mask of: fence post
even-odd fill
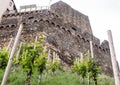
[[[8,51],[12,43],[13,39],[14,38],[11,38],[6,50],[7,51]]]
[[[15,40],[11,53],[9,59],[6,69],[4,75],[1,85],[6,85],[6,84],[10,70],[11,66],[12,66],[12,62],[14,55],[15,52],[17,47],[20,36],[23,28],[23,25],[21,23],[17,34]]]
[[[113,41],[112,34],[111,30],[108,30],[108,37],[109,45],[110,49],[111,59],[113,70],[114,77],[115,81],[115,85],[120,85],[119,74],[117,63],[115,51]]]
[[[90,49],[91,57],[94,58],[93,48],[93,44],[91,40],[90,43]]]
[[[82,52],[80,53],[81,57],[80,61],[83,61],[84,57]]]

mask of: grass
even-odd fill
[[[42,81],[41,85],[82,85],[80,80],[79,76],[76,75],[76,74],[69,72],[63,72],[59,71],[55,74],[57,75],[51,76],[53,75],[49,74],[48,75],[46,78],[45,75],[43,75],[42,80]],[[15,72],[11,71],[11,72],[8,79],[7,84],[8,85],[25,85],[25,81],[26,75],[24,72],[19,69],[18,68]],[[99,75],[98,80],[98,85],[115,85],[114,83],[114,79],[110,77],[103,75]],[[31,83],[31,85],[37,85],[37,82],[38,74],[36,70],[32,76]],[[0,83],[1,83],[4,72],[1,70],[0,71]],[[86,83],[85,81],[85,85],[87,85],[87,79],[85,79]],[[93,82],[91,82],[91,85],[93,85]]]

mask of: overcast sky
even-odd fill
[[[101,40],[101,42],[106,39],[107,41],[108,39],[107,34],[107,30],[111,29],[110,30],[112,31],[113,35],[115,48],[117,59],[120,65],[120,51],[119,53],[120,49],[120,30],[119,32],[120,28],[120,0],[61,0],[62,1],[66,2],[67,3],[72,7],[80,12],[81,12],[89,17],[93,33],[93,34]],[[19,9],[20,5],[24,5],[35,4],[38,6],[48,6],[50,0],[14,0],[15,3],[18,9]],[[50,4],[54,3],[58,1],[60,1],[58,0],[51,0]]]

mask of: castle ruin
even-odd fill
[[[80,52],[82,52],[84,55],[89,49],[90,51],[90,46],[89,42],[92,41],[94,54],[95,61],[100,65],[103,73],[107,75],[112,76],[113,75],[112,66],[111,62],[110,51],[107,40],[103,41],[100,45],[100,40],[93,35],[89,20],[88,16],[85,15],[75,10],[65,3],[61,1],[60,1],[56,3],[52,5],[51,5],[50,9],[45,9],[37,10],[22,12],[4,14],[2,17],[2,20],[0,24],[0,47],[4,46],[4,44],[8,44],[8,43],[10,40],[10,38],[15,37],[19,27],[19,20],[22,16],[22,22],[24,26],[24,28],[21,36],[20,39],[21,42],[33,42],[36,36],[39,36],[43,31],[47,36],[46,40],[53,48],[54,46],[55,50],[58,54],[61,60],[70,66],[73,62],[75,58],[80,56]]]

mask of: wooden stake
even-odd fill
[[[23,43],[21,41],[20,46],[19,48],[16,56],[18,62],[19,56],[21,49]]]
[[[36,43],[38,39],[37,35],[35,39],[34,49],[36,49]]]
[[[113,41],[112,34],[111,30],[108,30],[108,35],[109,45],[110,49],[111,59],[113,70],[114,77],[115,81],[115,85],[120,85],[119,74],[117,63],[115,51]]]
[[[80,54],[77,58],[77,61],[80,62],[81,55],[81,51]]]
[[[2,82],[2,84],[0,85],[6,85],[6,84],[8,77],[12,64],[12,60],[14,56],[14,54],[16,50],[20,36],[23,28],[23,25],[21,23],[16,37],[15,40],[12,50],[10,56],[6,69],[4,75]]]
[[[50,55],[51,51],[49,48],[48,52],[47,63],[50,59],[50,57],[51,53]]]
[[[7,51],[8,51],[12,43],[13,39],[14,38],[11,38],[6,50]]]
[[[55,61],[55,52],[53,52],[53,64]]]
[[[90,41],[90,49],[91,57],[94,58],[93,47],[92,41]]]
[[[83,57],[84,57],[82,52],[81,54],[80,52],[81,57],[80,61],[83,61]]]

